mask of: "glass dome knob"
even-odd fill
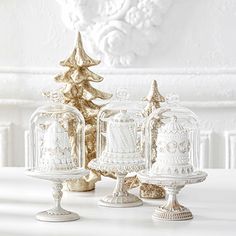
[[[122,88],[118,89],[117,88],[116,95],[117,99],[121,101],[124,101],[129,99],[129,94],[127,90],[128,89]]]
[[[168,96],[167,94],[166,100],[167,104],[173,106],[175,106],[179,104],[180,102],[179,95],[175,94],[169,94]]]

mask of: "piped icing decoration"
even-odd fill
[[[178,121],[177,117],[173,116],[170,121],[170,122],[166,124],[159,129],[157,140],[157,158],[155,163],[153,164],[151,172],[154,174],[183,175],[191,173],[194,170],[189,162],[190,140],[189,142],[188,132]]]
[[[108,162],[126,162],[134,160],[141,158],[141,154],[137,150],[137,144],[136,146],[137,138],[137,130],[136,123],[132,117],[128,114],[126,110],[122,110],[112,118],[112,119],[108,121],[107,128],[107,136],[106,145],[105,149],[100,158],[101,161]]]
[[[71,170],[77,167],[76,163],[72,160],[71,155],[71,148],[67,131],[57,122],[55,120],[48,128],[46,131],[42,141],[42,147],[41,156],[39,162],[39,167],[40,171],[60,171]]]
[[[161,127],[159,133],[163,133],[172,134],[170,133],[177,134],[187,134],[187,130],[183,128],[183,126],[179,123],[177,121],[177,117],[175,116],[174,115],[171,119],[171,121],[165,125]]]

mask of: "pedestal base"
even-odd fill
[[[181,206],[181,208],[177,210],[172,210],[166,209],[161,206],[160,206],[156,208],[152,216],[153,221],[154,220],[158,220],[179,221],[189,220],[193,218],[193,216],[191,212],[188,208]]]
[[[177,195],[179,192],[184,186],[167,186],[166,185],[165,190],[167,194],[167,199],[165,204],[156,208],[152,216],[152,219],[155,220],[161,220],[176,221],[189,220],[193,218],[192,214],[189,209],[179,204],[178,200],[177,199]]]
[[[192,184],[199,183],[205,180],[207,176],[206,172],[197,171],[190,174],[186,176],[176,176],[154,175],[149,175],[149,173],[145,171],[140,171],[138,177],[142,183],[158,185],[164,187],[167,197],[166,201],[163,205],[156,208],[152,216],[152,219],[155,220],[178,221],[189,220],[193,218],[193,216],[190,210],[180,204],[177,199],[177,195],[182,188],[187,184]]]
[[[132,194],[128,193],[124,185],[124,181],[126,174],[116,173],[116,177],[117,177],[116,181],[116,185],[114,189],[112,194],[106,196],[98,202],[98,205],[106,207],[123,208],[130,207],[134,207],[139,206],[143,204],[142,200],[141,200],[136,196]]]
[[[49,211],[44,211],[42,212],[38,212],[40,213],[36,214],[36,219],[40,221],[53,222],[59,222],[74,221],[79,219],[80,218],[78,214],[76,213],[71,212],[67,211],[64,211],[63,214],[53,214]]]
[[[41,221],[54,222],[72,221],[76,220],[80,218],[78,214],[68,211],[62,208],[61,203],[61,201],[63,194],[62,190],[63,186],[62,182],[69,180],[78,179],[89,174],[88,170],[81,168],[79,168],[72,171],[69,171],[59,172],[55,174],[51,173],[26,170],[26,174],[31,176],[37,178],[48,180],[53,182],[52,191],[53,189],[52,193],[54,201],[54,207],[51,209],[41,212],[36,215],[36,219]]]
[[[41,212],[36,215],[36,219],[41,221],[54,222],[58,222],[73,221],[79,219],[79,215],[77,214],[66,210],[61,207],[61,200],[63,195],[62,188],[63,187],[62,183],[58,181],[59,182],[53,182],[53,190],[54,206],[53,208],[46,211]]]
[[[127,195],[120,196],[108,195],[106,196],[98,202],[99,207],[100,206],[109,207],[119,208],[134,207],[139,206],[143,204],[142,200],[141,200],[136,196],[132,194],[128,193]]]

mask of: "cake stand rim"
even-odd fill
[[[89,170],[82,168],[80,168],[78,169],[72,173],[64,173],[60,172],[56,173],[47,173],[36,171],[25,170],[25,174],[28,176],[36,178],[43,179],[47,180],[56,181],[60,180],[61,181],[73,179],[78,179],[89,174]]]
[[[88,165],[89,168],[97,170],[113,172],[126,173],[133,172],[137,172],[145,169],[145,162],[143,161],[138,162],[134,163],[130,163],[129,165],[126,165],[126,163],[102,163],[97,160],[98,159],[94,159],[90,161]]]
[[[155,184],[163,186],[182,185],[193,184],[197,183],[202,182],[206,179],[208,175],[206,172],[202,171],[195,171],[192,173],[188,175],[184,176],[177,176],[157,175],[151,175],[147,173],[147,170],[142,170],[137,173],[138,179],[139,177],[140,182],[145,183],[151,184]]]

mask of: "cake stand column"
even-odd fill
[[[126,196],[126,197],[128,196],[128,192],[126,190],[124,186],[124,182],[126,174],[116,174],[116,176],[117,178],[115,187],[113,191],[113,196],[119,197],[122,196]]]
[[[71,221],[79,219],[79,215],[77,214],[66,210],[61,207],[61,201],[63,194],[62,189],[63,187],[62,182],[58,181],[59,182],[53,182],[53,184],[52,189],[53,189],[52,193],[54,200],[54,206],[53,208],[46,211],[41,212],[36,215],[36,219],[40,220],[41,221],[60,222],[61,221]]]
[[[122,173],[116,173],[116,178],[117,176],[116,183],[116,184],[112,194],[106,196],[97,203],[101,206],[110,207],[121,208],[128,207],[132,207],[139,206],[143,204],[141,200],[136,196],[132,194],[128,193],[129,192],[125,189],[124,182],[124,181],[126,174]]]
[[[173,221],[188,220],[193,218],[193,216],[190,210],[187,208],[179,204],[178,200],[177,199],[177,195],[179,192],[184,186],[185,185],[176,185],[174,186],[165,186],[164,188],[166,192],[167,196],[167,199],[164,205],[157,207],[154,212],[152,216],[153,220],[168,220]]]

